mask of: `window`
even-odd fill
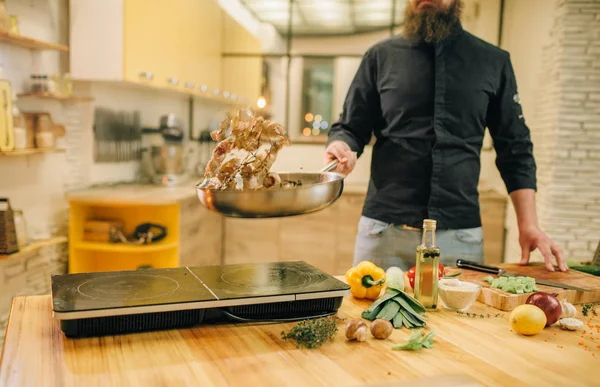
[[[333,117],[334,89],[334,59],[320,59],[304,58],[303,65],[302,100],[301,122],[300,126],[303,137],[326,137],[330,129]]]

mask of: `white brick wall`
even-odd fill
[[[541,227],[549,233],[553,239],[559,242],[568,260],[591,260],[600,239],[600,0],[554,0],[555,18],[551,44],[544,49],[545,61],[541,70],[543,83],[539,89],[534,114],[530,122],[539,174],[538,210]],[[516,238],[509,238],[508,254],[520,255],[520,249]],[[534,259],[541,259],[538,253]]]
[[[26,255],[21,254],[17,256],[0,259],[0,347],[2,346],[8,317],[13,297],[20,295],[36,295],[49,294],[51,285],[51,275],[66,273],[67,263],[67,243],[64,244],[46,247],[30,253]]]

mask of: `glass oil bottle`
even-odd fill
[[[440,250],[436,243],[436,220],[424,219],[423,226],[422,241],[416,250],[416,266],[414,294],[415,298],[427,308],[436,309],[438,301],[438,285]]]

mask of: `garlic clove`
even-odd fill
[[[577,313],[575,306],[565,300],[561,300],[561,305],[562,309],[561,318],[569,318],[574,317]]]
[[[573,331],[581,329],[583,326],[583,322],[575,318],[563,318],[559,320],[559,324],[562,330],[569,330]]]

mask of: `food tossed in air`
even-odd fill
[[[211,138],[218,142],[205,169],[204,178],[199,187],[218,190],[253,190],[292,187],[297,186],[297,182],[282,181],[278,174],[269,171],[276,159],[279,151],[285,147],[292,144],[284,129],[280,124],[267,120],[262,117],[255,117],[249,109],[241,109],[230,119],[223,120],[218,130],[211,132]]]

